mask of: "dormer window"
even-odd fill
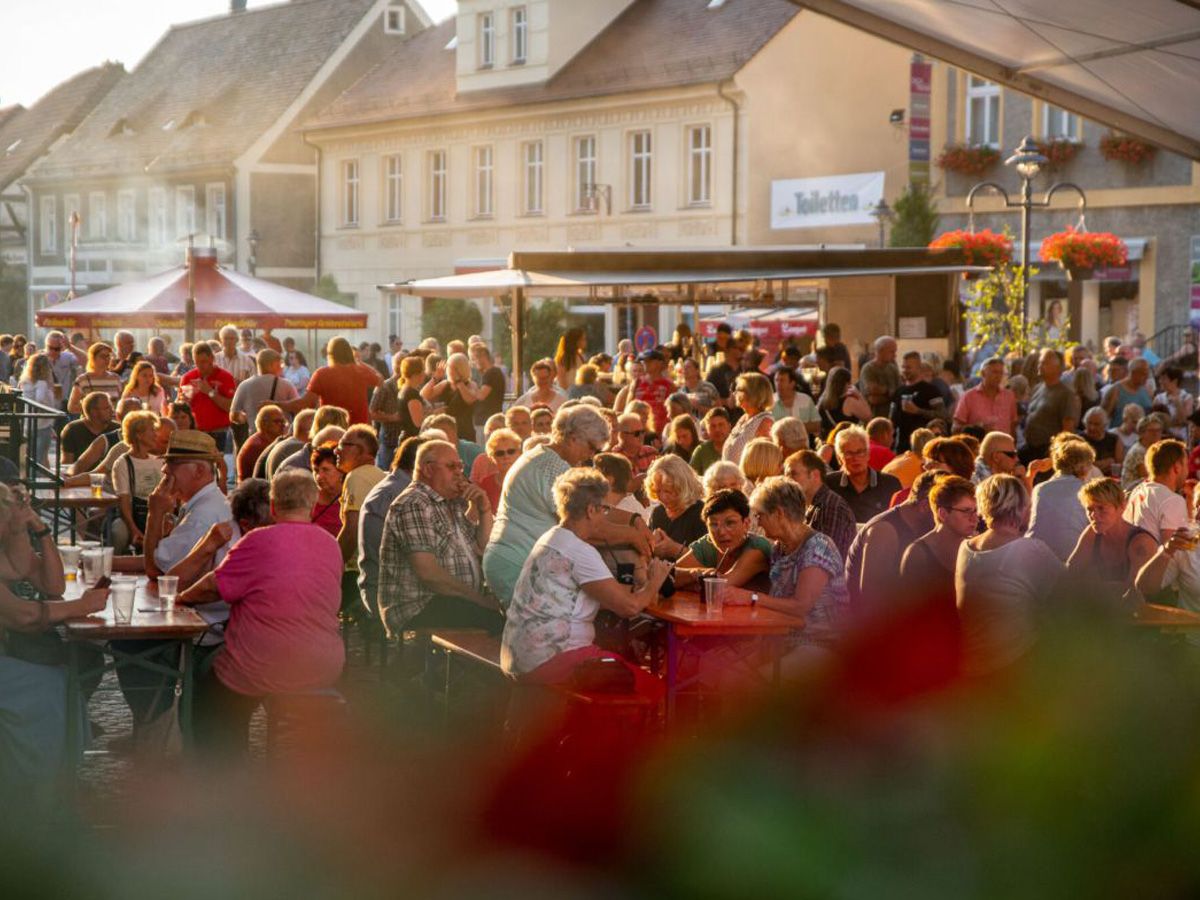
[[[164,131],[169,131],[173,129],[175,124],[175,119],[171,118],[164,123],[160,128]]]
[[[485,69],[492,68],[495,63],[495,18],[492,12],[480,14],[478,22],[479,50],[479,67]]]
[[[526,6],[519,6],[512,9],[511,15],[512,65],[524,65],[527,60],[527,27],[528,19]]]
[[[406,10],[404,5],[390,5],[386,8],[384,16],[384,30],[386,34],[396,34],[403,35],[406,31]]]
[[[9,155],[13,154],[22,142],[23,138],[19,138],[8,146],[5,151],[5,155]]]
[[[135,133],[129,122],[126,118],[120,118],[113,126],[110,130],[109,136],[129,136]]]
[[[206,119],[203,113],[199,111],[192,111],[184,119],[180,127],[185,129],[195,127],[202,127],[208,124]]]

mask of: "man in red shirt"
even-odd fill
[[[226,435],[230,425],[229,410],[236,387],[236,382],[232,374],[216,365],[212,348],[204,342],[197,342],[192,349],[195,367],[180,379],[180,391],[191,405],[197,429],[210,434],[222,454],[227,450]]]
[[[641,360],[645,367],[646,374],[636,381],[633,388],[633,398],[647,403],[651,407],[653,428],[659,435],[665,435],[669,420],[666,405],[667,398],[675,391],[676,384],[663,375],[666,365],[666,357],[662,351],[655,349],[642,354]]]
[[[892,450],[894,435],[894,426],[890,419],[877,417],[870,420],[867,426],[867,430],[869,438],[869,468],[880,471],[896,456]]]
[[[327,347],[327,365],[317,369],[311,377],[304,394],[294,400],[276,403],[287,412],[294,413],[302,409],[324,405],[337,406],[348,410],[350,424],[370,424],[369,399],[372,391],[382,383],[383,378],[373,367],[356,361],[353,348],[345,337],[340,336],[332,338]]]

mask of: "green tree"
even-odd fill
[[[524,366],[526,372],[532,362],[543,357],[553,356],[560,338],[566,327],[567,310],[564,301],[557,299],[527,299],[525,339],[523,350]],[[494,350],[511,362],[512,334],[508,308],[506,304],[497,313],[494,324]]]
[[[457,339],[465,342],[470,335],[482,332],[483,318],[478,306],[472,302],[460,299],[425,299],[422,315],[422,336],[436,338],[443,347],[448,341]]]
[[[26,329],[28,300],[24,268],[6,263],[0,256],[0,331],[9,332],[22,332]]]
[[[310,293],[316,296],[347,306],[355,306],[356,294],[341,291],[334,276],[327,273],[319,278],[314,284]]]
[[[1023,320],[1021,313],[1025,281],[1021,267],[1013,263],[995,267],[988,275],[979,278],[971,284],[964,316],[968,331],[968,342],[963,350],[971,352],[986,346],[993,355],[1006,356],[1011,353],[1023,356],[1037,348],[1052,347],[1061,351],[1077,343],[1066,338],[1048,339],[1045,320],[1041,318]],[[1070,324],[1069,318],[1065,320],[1060,333],[1068,333]],[[1031,267],[1029,275],[1035,275],[1038,270]]]
[[[936,234],[939,218],[936,204],[928,186],[921,184],[909,183],[894,204],[895,219],[888,244],[893,247],[926,247]]]

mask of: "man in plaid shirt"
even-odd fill
[[[412,483],[393,501],[386,518],[381,545],[379,581],[379,609],[389,633],[397,636],[404,628],[473,627],[498,632],[504,623],[494,598],[483,593],[481,557],[492,528],[493,512],[484,490],[464,478],[464,466],[454,445],[436,439],[424,443],[417,453]]]

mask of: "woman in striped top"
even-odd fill
[[[113,357],[113,348],[106,343],[96,342],[89,346],[87,368],[75,381],[68,400],[67,411],[71,413],[80,414],[82,410],[81,405],[82,398],[91,392],[102,392],[108,394],[115,409],[122,393],[122,383],[118,376],[109,371],[108,367]]]

